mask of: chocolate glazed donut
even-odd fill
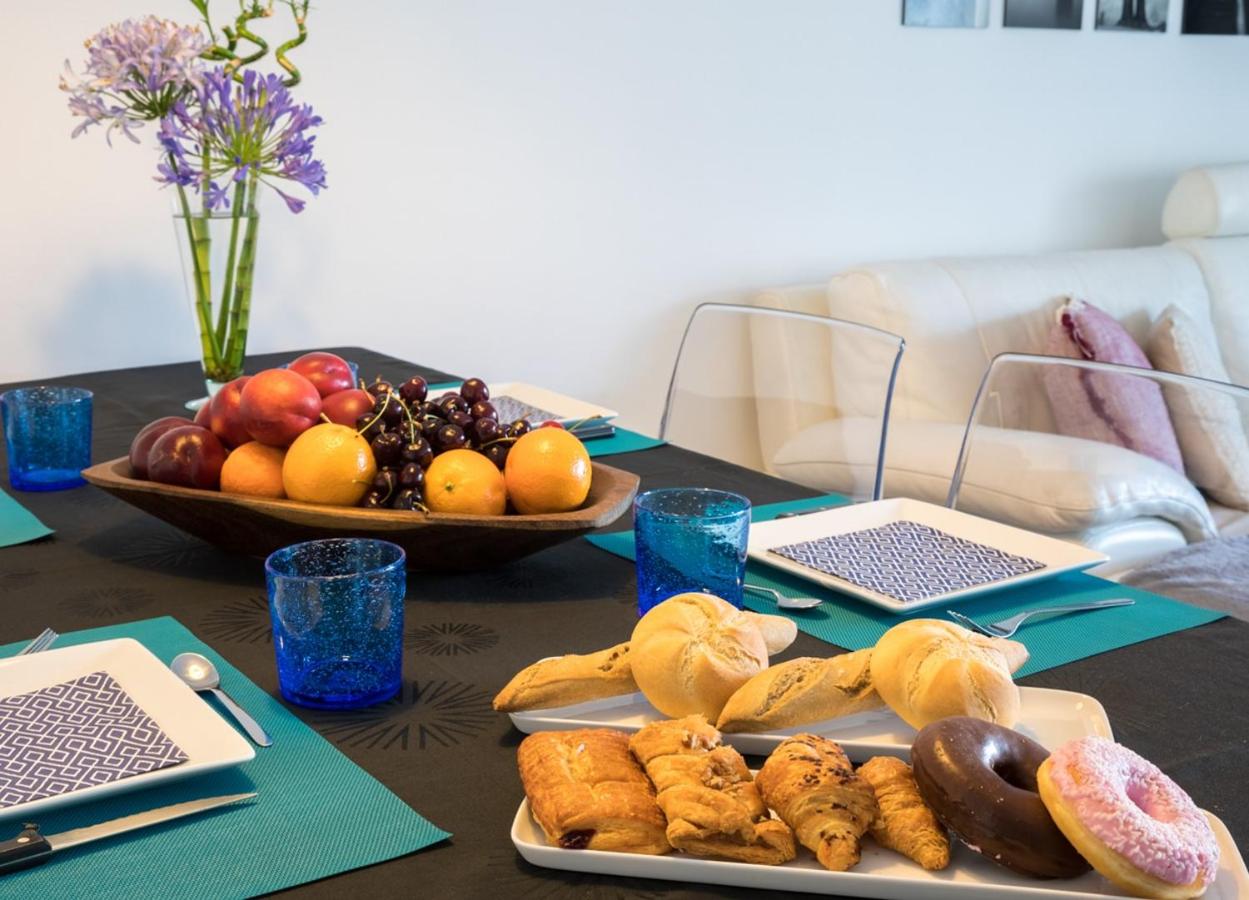
[[[912,764],[919,791],[938,817],[963,843],[990,859],[1014,871],[1034,877],[1055,878],[1075,877],[1091,868],[1057,828],[1038,794],[1036,771],[1050,754],[1040,744],[1009,728],[969,717],[950,717],[931,724],[920,731],[912,747]]]

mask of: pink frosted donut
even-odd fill
[[[1219,846],[1208,820],[1187,793],[1157,767],[1129,749],[1103,737],[1089,736],[1067,742],[1052,754],[1038,774],[1041,797],[1064,834],[1099,872],[1122,886],[1142,889],[1142,880],[1153,896],[1191,897],[1199,895],[1216,877],[1219,859]]]

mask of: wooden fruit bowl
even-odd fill
[[[307,540],[344,536],[380,538],[398,544],[406,551],[408,569],[431,571],[470,571],[499,565],[531,554],[614,522],[625,513],[636,493],[640,479],[632,473],[594,462],[590,494],[581,508],[562,514],[485,516],[364,509],[258,498],[168,485],[133,478],[127,456],[89,467],[82,477],[109,493],[226,551],[262,557],[281,547]]]

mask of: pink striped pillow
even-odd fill
[[[1145,378],[1055,366],[1043,370],[1044,385],[1059,433],[1112,444],[1147,455],[1183,473],[1184,467],[1176,436],[1159,383]],[[1081,300],[1069,299],[1059,311],[1058,320],[1050,332],[1045,351],[1047,355],[1152,368],[1143,350],[1119,322],[1095,306]]]

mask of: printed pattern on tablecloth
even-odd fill
[[[927,525],[904,520],[873,528],[772,548],[771,552],[825,574],[831,575],[855,585],[904,602],[924,600],[972,587],[999,581],[1044,568],[1043,563],[949,534]]]
[[[0,809],[172,766],[189,758],[106,672],[100,672],[25,694],[0,698]]]

